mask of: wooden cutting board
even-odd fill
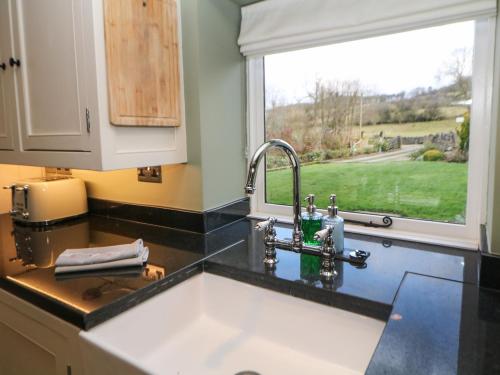
[[[180,87],[177,9],[176,0],[104,0],[105,32],[110,120],[113,125],[124,126],[180,126]]]

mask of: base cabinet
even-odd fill
[[[79,337],[77,328],[4,291],[0,290],[0,375],[31,375],[35,374],[50,375],[76,375],[83,374],[82,362],[78,343]]]
[[[146,372],[142,371],[130,363],[117,356],[113,356],[99,348],[91,344],[83,338],[82,338],[80,342],[82,354],[84,374],[89,375],[95,374],[104,375],[148,375]]]
[[[107,170],[187,162],[184,106],[180,14],[178,0],[135,1],[127,0],[54,0],[46,1],[16,0],[0,0],[0,117],[0,164],[15,164],[101,170]]]

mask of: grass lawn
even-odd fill
[[[439,162],[405,161],[389,162],[375,163],[337,163],[309,165],[301,168],[302,196],[312,193],[316,194],[316,205],[320,208],[326,208],[328,204],[328,196],[332,193],[337,194],[339,209],[349,211],[364,211],[384,213],[406,217],[463,223],[467,191],[467,164]],[[267,201],[270,203],[291,205],[292,196],[292,175],[290,169],[267,172]]]
[[[367,126],[363,126],[362,129],[367,137],[371,137],[377,135],[383,130],[385,136],[393,137],[396,136],[423,136],[431,134],[454,132],[458,125],[454,119],[445,119],[447,120],[437,121],[422,122],[399,124],[384,124]]]

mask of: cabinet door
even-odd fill
[[[76,375],[82,374],[78,350],[78,329],[72,327],[47,313],[15,297],[0,289],[0,374],[31,375],[35,374],[66,375],[70,373]]]
[[[108,87],[110,122],[115,125],[130,126],[180,126],[180,88],[179,55],[176,0],[104,0],[106,57],[107,63]]]
[[[0,334],[2,338],[0,345],[0,373],[7,374],[27,375],[34,374],[57,374],[56,358],[50,351],[35,343],[23,335],[0,322]]]
[[[23,150],[41,150],[84,151],[89,150],[90,137],[86,119],[86,93],[84,69],[85,54],[84,43],[83,9],[87,0],[48,0],[44,1],[16,0],[14,10],[15,39],[20,65],[14,68],[19,79],[19,93],[21,108],[21,129]]]
[[[9,64],[9,59],[13,54],[11,12],[11,0],[0,0],[0,150],[12,150],[14,147],[13,137],[15,129],[17,125],[16,96],[13,70]]]

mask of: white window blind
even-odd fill
[[[369,37],[478,18],[496,16],[496,0],[266,0],[242,8],[241,30],[238,42],[244,55],[251,56],[259,56],[279,52]]]

